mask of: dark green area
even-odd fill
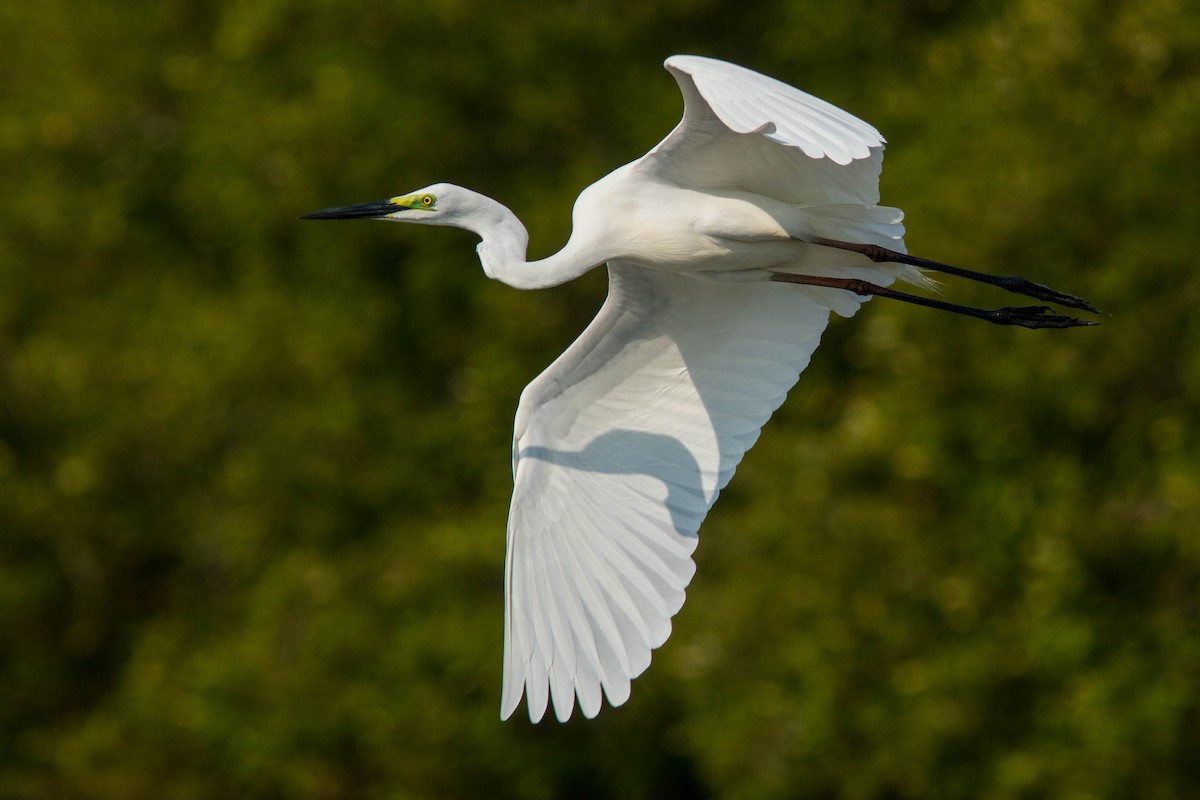
[[[733,2],[422,2],[45,2],[0,5],[0,798],[1174,798],[1200,795],[1200,188],[1200,7],[1189,0]],[[689,601],[627,706],[564,725],[498,721],[504,542],[511,418],[520,389],[580,331],[604,296],[602,273],[547,292],[519,293],[482,277],[467,233],[376,224],[297,222],[298,214],[453,180],[508,202],[529,225],[537,257],[565,241],[572,199],[583,186],[648,149],[676,123],[682,104],[661,59],[677,51],[721,56],[782,78],[867,118],[890,137],[882,199],[906,209],[912,253],[993,272],[1017,272],[1088,298],[1109,313],[1097,329],[1026,332],[876,300],[851,322],[835,321],[813,363],[704,526]],[[946,280],[946,298],[985,306],[1009,301],[995,290]]]

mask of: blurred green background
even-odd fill
[[[63,2],[0,5],[0,798],[1166,798],[1200,796],[1200,271],[1200,6],[1189,0],[1023,0],[547,2]],[[682,103],[661,59],[677,51],[716,55],[784,79],[868,119],[889,137],[882,201],[906,209],[912,253],[994,272],[1017,272],[1086,297],[1109,313],[1098,329],[1027,332],[877,300],[853,321],[834,320],[821,349],[704,526],[689,601],[627,706],[564,725],[498,721],[510,424],[520,389],[579,333],[604,297],[602,270],[563,288],[523,294],[483,278],[468,233],[363,223],[300,223],[296,216],[317,208],[376,199],[446,179],[504,200],[528,223],[536,257],[563,243],[580,188],[652,147],[678,120]],[[993,289],[947,281],[949,298],[988,307],[1010,300]]]

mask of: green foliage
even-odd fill
[[[0,220],[0,796],[19,798],[827,797],[1168,798],[1200,794],[1200,334],[1196,174],[1200,175],[1200,10],[1184,0],[843,3],[622,2],[190,3],[67,4],[54,1],[0,6]],[[482,278],[466,234],[378,225],[298,223],[313,208],[386,197],[442,179],[474,186],[510,204],[529,224],[536,256],[564,241],[576,191],[652,146],[679,118],[677,88],[658,63],[674,51],[719,55],[783,78],[862,115],[890,135],[883,201],[906,208],[913,253],[996,272],[1018,272],[1087,297],[1109,312],[1099,329],[1029,333],[875,301],[854,321],[838,323],[704,527],[690,600],[628,706],[564,725],[498,721],[504,539],[511,416],[521,387],[580,331],[604,295],[602,274],[544,293],[517,293]],[[985,288],[946,282],[955,301],[990,305],[1002,299]]]

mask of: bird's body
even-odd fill
[[[675,56],[665,62],[683,91],[686,112],[679,126],[643,158],[617,169],[582,192],[574,206],[572,235],[561,251],[539,261],[526,261],[527,231],[514,214],[496,201],[461,187],[441,183],[389,200],[313,213],[310,218],[371,217],[461,227],[480,235],[478,255],[486,275],[523,290],[558,285],[604,263],[609,271],[609,296],[590,327],[521,395],[514,427],[513,454],[514,489],[508,528],[504,682],[501,713],[507,719],[525,694],[531,720],[538,721],[551,701],[560,721],[570,717],[576,700],[588,718],[599,712],[602,691],[613,706],[628,698],[631,680],[648,667],[651,650],[665,642],[695,568],[691,558],[700,524],[765,423],[805,368],[833,311],[850,317],[869,292],[1029,327],[1065,327],[1080,321],[1043,315],[1043,307],[982,312],[883,289],[898,278],[921,282],[915,264],[992,282],[1005,281],[905,256],[900,210],[878,205],[883,139],[872,126],[792,87],[735,65],[695,56]],[[1025,281],[1016,291],[1091,309],[1079,299]]]
[[[916,271],[899,264],[873,265],[857,254],[841,255],[807,241],[807,236],[846,237],[848,232],[859,234],[856,238],[902,248],[901,212],[888,207],[823,204],[795,205],[741,190],[727,188],[703,190],[678,186],[645,174],[636,162],[619,168],[585,189],[574,204],[572,237],[558,253],[539,261],[526,262],[527,232],[510,210],[482,195],[446,183],[424,188],[443,202],[448,198],[460,199],[460,207],[471,209],[471,219],[463,225],[481,236],[478,253],[486,275],[518,289],[540,289],[566,282],[598,265],[616,260],[652,270],[692,274],[701,279],[724,281],[770,280],[772,271],[802,271],[805,266],[870,266],[871,277],[889,283],[898,275],[916,278]]]

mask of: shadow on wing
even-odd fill
[[[697,516],[702,517],[707,508],[700,467],[692,453],[676,438],[661,434],[625,429],[604,431],[579,451],[565,451],[542,446],[530,446],[520,450],[520,458],[531,458],[582,472],[612,475],[641,475],[662,483],[663,504],[671,515],[671,526],[678,535],[696,538]],[[629,498],[613,497],[617,501]]]

